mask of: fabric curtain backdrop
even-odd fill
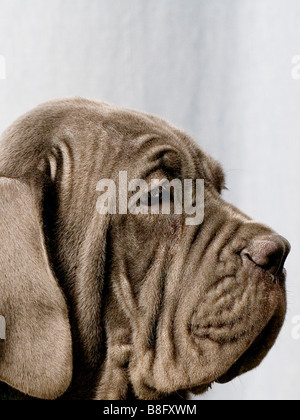
[[[300,341],[299,337],[300,287],[298,260],[300,253],[300,66],[300,0],[29,0],[0,0],[0,126],[1,132],[21,114],[40,103],[58,97],[81,96],[109,102],[159,115],[187,131],[210,153],[224,165],[229,189],[226,198],[253,217],[271,226],[290,240],[293,249],[287,263],[288,275],[287,287],[289,307],[284,329],[276,345],[260,367],[227,385],[217,385],[201,399],[300,399]]]

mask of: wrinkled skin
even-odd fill
[[[271,230],[256,223],[233,207],[223,201],[220,195],[224,182],[222,171],[214,161],[198,152],[194,168],[191,156],[181,149],[179,159],[186,160],[188,169],[182,173],[181,177],[196,179],[205,177],[205,223],[201,226],[185,226],[185,216],[135,216],[117,217],[112,221],[111,242],[114,252],[112,277],[113,283],[122,289],[122,280],[117,280],[122,272],[131,286],[132,292],[122,296],[119,290],[115,292],[117,301],[123,309],[122,302],[130,302],[130,312],[124,307],[124,312],[132,321],[130,333],[127,324],[123,336],[133,337],[133,347],[128,358],[130,377],[139,398],[158,398],[179,390],[205,391],[211,382],[230,379],[257,366],[273,344],[284,319],[286,304],[284,285],[285,281],[283,271],[278,276],[277,281],[269,274],[241,255],[242,251],[255,236],[271,234]],[[241,365],[237,362],[252,344],[252,349]],[[164,168],[163,176],[168,177],[168,169],[163,161],[157,165]],[[119,321],[114,321],[110,328],[113,335]],[[102,397],[105,383],[97,394]],[[211,173],[216,175],[216,179],[209,179]],[[108,381],[112,382],[113,374]],[[134,173],[136,177],[143,175]],[[256,340],[261,344],[257,347]]]
[[[50,261],[68,303],[73,340],[74,367],[72,384],[62,398],[126,399],[132,397],[142,399],[159,399],[189,391],[203,393],[214,381],[225,382],[257,366],[273,346],[284,320],[286,310],[285,275],[282,265],[275,273],[254,263],[245,252],[255,238],[275,235],[271,229],[255,222],[222,199],[221,194],[225,185],[224,176],[220,165],[202,151],[188,136],[162,120],[143,114],[82,100],[51,103],[38,109],[26,119],[27,124],[43,119],[51,122],[47,141],[51,143],[45,152],[33,159],[8,165],[4,158],[0,164],[2,174],[21,178],[30,173],[42,174],[48,180],[43,186],[43,217]],[[128,179],[144,179],[150,184],[150,179],[205,179],[205,220],[200,226],[186,226],[186,215],[121,215],[101,216],[96,212],[97,182],[105,177],[116,180],[120,171],[128,171]],[[48,152],[55,148],[55,172],[50,168]],[[286,258],[290,246],[284,240]],[[24,120],[14,130],[20,132]]]

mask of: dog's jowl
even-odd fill
[[[258,366],[275,342],[285,318],[286,301],[284,264],[290,249],[289,243],[270,228],[254,221],[221,198],[225,183],[222,167],[184,133],[161,119],[149,115],[83,99],[50,102],[40,106],[19,119],[3,134],[0,145],[0,313],[6,320],[6,340],[0,341],[0,381],[15,397],[49,399],[162,399],[188,396],[188,392],[203,393],[214,382],[226,382]],[[184,186],[187,180],[195,187],[200,179],[204,188],[200,200],[195,193],[190,195],[190,211],[185,211],[184,196],[170,187],[165,195],[165,184]],[[117,194],[112,211],[98,212],[106,203],[99,203],[100,180],[107,180]],[[119,190],[119,173],[126,173],[128,184],[136,187]],[[127,211],[127,203],[134,203],[135,211]],[[199,216],[193,224],[193,213]]]

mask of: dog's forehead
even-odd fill
[[[104,102],[99,102],[79,98],[75,99],[51,101],[41,105],[27,115],[32,122],[35,118],[44,120],[43,126],[49,119],[49,124],[53,126],[53,121],[58,121],[55,123],[56,129],[67,133],[71,130],[76,131],[81,131],[85,127],[89,130],[97,132],[99,125],[105,129],[114,139],[117,143],[117,138],[128,141],[133,140],[130,146],[139,145],[137,140],[151,137],[160,138],[167,144],[175,145],[176,143],[180,145],[178,149],[187,150],[194,150],[198,149],[197,156],[206,157],[206,156],[193,139],[183,131],[171,123],[157,116],[147,113],[114,105]]]
[[[146,134],[160,135],[166,137],[170,136],[170,137],[178,135],[179,130],[168,122],[156,116],[138,111],[112,107],[110,112],[105,112],[103,115],[104,124],[125,135],[148,135]]]
[[[2,161],[0,161],[0,168],[5,176],[14,176],[18,174],[31,173],[39,162],[48,154],[52,144],[56,145],[68,143],[68,147],[74,155],[86,156],[89,161],[92,155],[102,166],[103,154],[107,166],[107,156],[111,161],[120,162],[126,170],[126,160],[129,167],[134,166],[132,161],[139,162],[139,167],[171,150],[181,158],[182,175],[188,178],[203,177],[213,179],[224,179],[221,167],[188,135],[174,125],[159,117],[142,112],[119,107],[102,102],[97,102],[78,98],[69,100],[51,101],[41,105],[18,120],[8,131],[4,136],[2,146]],[[169,158],[168,166],[177,165],[178,160]],[[16,149],[20,149],[22,153],[15,154]],[[24,139],[24,127],[26,127],[26,136]],[[22,137],[22,143],[18,140]]]
[[[151,143],[153,146],[152,151],[154,155],[158,150],[165,151],[163,150],[176,151],[183,159],[183,165],[191,177],[196,176],[202,176],[210,179],[220,185],[220,189],[224,188],[225,180],[225,175],[222,166],[214,159],[202,150],[195,140],[186,133],[171,123],[157,116],[142,112],[118,107],[106,105],[101,108],[104,127],[114,133],[121,135],[123,141],[125,138],[124,147],[125,151],[129,150],[131,155],[136,151],[143,151],[151,157]],[[177,164],[178,160],[168,152],[168,158],[166,161],[171,167]],[[157,149],[157,145],[160,145],[160,149]],[[130,148],[128,148],[128,141]]]

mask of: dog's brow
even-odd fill
[[[157,147],[162,146],[166,146],[165,138],[162,136],[158,134],[147,134],[141,136],[136,140],[137,144],[137,152],[140,153],[138,152],[146,153]]]

